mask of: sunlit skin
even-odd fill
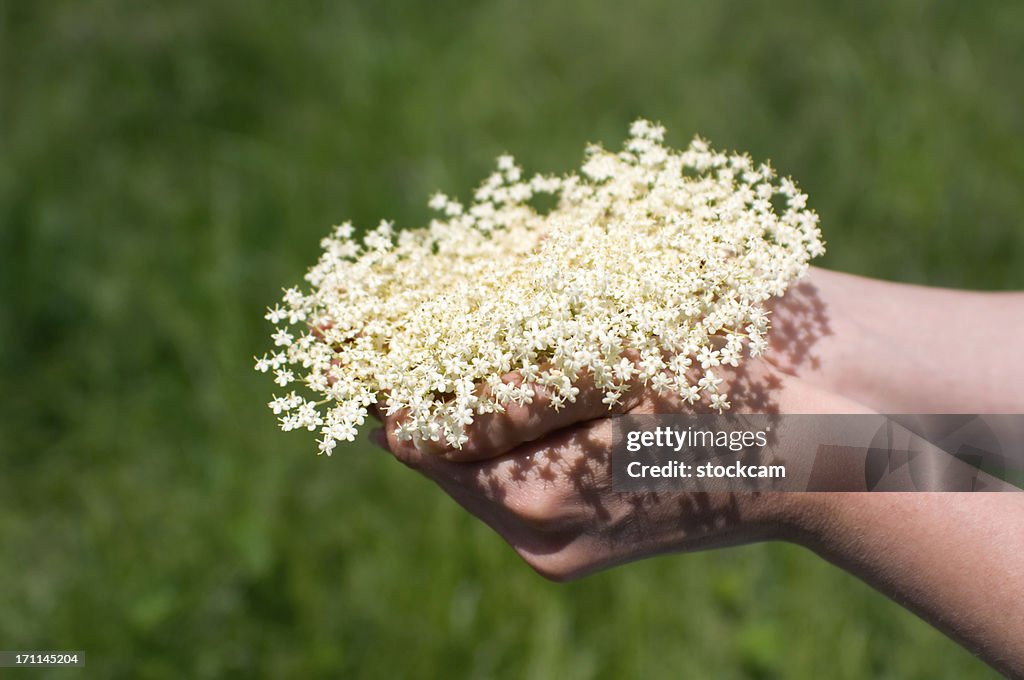
[[[539,399],[474,421],[463,449],[422,451],[392,435],[403,414],[388,416],[373,438],[408,466],[429,477],[461,505],[499,533],[529,565],[548,578],[561,581],[649,556],[776,539],[797,542],[859,577],[932,623],[1006,675],[1024,675],[1024,493],[760,494],[622,494],[610,490],[610,413],[688,413],[692,406],[636,385],[612,412],[585,383],[576,403],[556,412]],[[1013,340],[1024,336],[1024,295],[940,290],[886,283],[814,269],[807,280],[774,305],[771,347],[765,358],[723,371],[737,412],[818,413],[869,413],[1024,412],[1024,363]]]

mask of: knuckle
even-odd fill
[[[564,512],[565,502],[561,494],[550,488],[545,488],[538,491],[532,489],[530,492],[509,494],[505,501],[507,509],[519,520],[532,526],[540,528],[557,525],[560,521]]]

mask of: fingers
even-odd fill
[[[553,392],[535,384],[532,403],[522,404],[511,402],[504,407],[504,412],[478,415],[465,431],[468,439],[460,448],[452,448],[442,440],[421,442],[420,451],[452,461],[465,462],[496,458],[527,442],[535,441],[548,434],[579,423],[626,411],[641,401],[644,387],[635,382],[616,405],[604,403],[604,394],[587,374],[574,384],[579,390],[575,401],[566,403],[557,409],[553,407]],[[400,442],[394,435],[394,431],[404,415],[400,412],[383,420],[391,450],[397,455],[409,457],[417,455],[409,448],[416,448],[411,442]],[[523,380],[517,373],[505,375],[505,382],[518,385]]]
[[[493,498],[480,492],[481,488],[477,481],[479,476],[476,470],[471,470],[471,465],[449,462],[439,457],[414,451],[412,456],[395,454],[396,459],[423,475],[438,485],[441,489],[464,509],[482,521],[502,537],[511,536],[511,529],[506,525],[504,515],[496,510]],[[370,440],[388,451],[387,438],[382,429],[371,431]]]
[[[577,385],[580,390],[575,402],[565,404],[559,411],[552,407],[551,394],[537,386],[532,404],[509,403],[504,412],[479,415],[466,429],[467,441],[458,449],[449,448],[443,441],[422,441],[418,449],[411,441],[399,441],[393,433],[405,414],[400,412],[383,420],[389,448],[400,458],[411,461],[424,455],[462,463],[498,458],[528,443],[537,441],[555,432],[587,422],[627,412],[642,413],[694,413],[711,412],[710,406],[702,402],[690,404],[674,394],[659,394],[639,383],[634,383],[618,404],[611,407],[602,401],[604,395],[587,376],[582,376]],[[723,390],[728,392],[734,413],[799,413],[834,412],[840,408],[847,412],[861,412],[864,407],[810,386],[762,361],[754,361],[741,367],[722,372]],[[511,381],[520,380],[518,375],[512,374],[506,378]]]
[[[408,442],[397,442],[392,432],[378,431],[370,436],[376,443],[383,444],[402,462],[434,481],[453,499],[503,537],[530,566],[548,578],[563,580],[609,565],[668,550],[704,548],[747,541],[763,535],[791,511],[779,505],[779,498],[726,494],[615,494],[611,469],[613,420],[583,400],[571,412],[505,413],[501,419],[491,419],[491,428],[533,426],[532,433],[543,432],[527,442],[522,434],[503,433],[505,453],[480,460],[456,459],[417,449]],[[772,392],[772,408],[781,413],[862,413],[862,406],[821,390],[763,364],[753,364],[761,367],[734,378],[732,388],[755,396],[763,390]],[[649,391],[641,391],[639,401],[629,412],[639,414],[667,412]],[[560,425],[575,418],[586,421]]]
[[[476,462],[453,462],[429,453],[401,451],[393,452],[400,461],[434,481],[464,506],[472,505],[474,514],[495,512],[516,521],[539,527],[552,525],[569,512],[579,510],[579,496],[603,491],[610,483],[611,419],[604,418],[560,430],[535,441],[524,443],[500,457]]]
[[[452,462],[435,455],[420,452],[412,456],[396,456],[400,460],[435,482],[454,500],[501,536],[525,562],[545,578],[560,581],[589,572],[608,562],[608,542],[592,537],[605,523],[616,524],[622,518],[621,504],[608,496],[611,487],[610,472],[611,419],[603,418],[579,426],[566,428],[535,441],[522,444],[499,458],[477,462]]]

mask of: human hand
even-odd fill
[[[400,413],[386,419],[374,439],[406,464],[434,481],[461,505],[497,531],[531,567],[549,579],[564,580],[656,554],[717,547],[773,538],[797,541],[859,577],[912,610],[1008,676],[1024,678],[1024,576],[1019,555],[1024,554],[1024,493],[759,494],[741,493],[616,493],[611,486],[611,415],[690,412],[690,407],[636,386],[611,413],[584,382],[576,403],[557,413],[549,408],[542,393],[532,404],[477,418],[462,449],[424,452],[392,435]],[[812,276],[774,304],[775,327],[767,360],[751,360],[725,376],[735,413],[792,413],[935,412],[1021,410],[1019,383],[1024,364],[1004,340],[1024,333],[1024,314],[1011,314],[1013,328],[994,330],[982,322],[997,310],[1024,306],[1022,294],[986,294],[920,289],[812,269]],[[976,352],[978,346],[991,347],[1003,366]],[[951,314],[960,325],[957,333],[941,333]],[[972,575],[998,575],[979,588]]]
[[[469,440],[461,450],[420,451],[410,442],[397,441],[393,433],[401,413],[388,418],[374,436],[377,443],[389,449],[399,460],[433,480],[457,502],[500,534],[532,568],[553,581],[573,578],[616,564],[666,552],[694,550],[775,538],[798,538],[811,528],[817,514],[813,494],[663,493],[620,493],[612,490],[611,471],[612,418],[598,391],[588,388],[585,381],[576,402],[558,413],[547,406],[542,393],[529,406],[510,405],[506,413],[481,415],[468,430]],[[782,373],[764,361],[755,360],[723,374],[736,412],[845,413],[862,412],[864,408]],[[628,393],[615,413],[691,413],[695,408],[638,385]]]

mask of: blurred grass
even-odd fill
[[[1024,287],[1024,91],[1024,4],[994,2],[597,2],[274,2],[231,0],[202,3],[0,0],[0,605],[0,648],[86,649],[91,677],[477,677],[956,678],[992,676],[981,663],[899,607],[797,547],[768,545],[647,561],[563,586],[534,575],[497,539],[424,482],[362,444],[320,460],[304,436],[280,434],[264,405],[272,386],[251,371],[251,357],[267,345],[262,309],[302,275],[330,224],[349,217],[366,227],[385,216],[411,226],[426,220],[425,199],[436,188],[466,195],[500,151],[513,151],[530,170],[564,170],[576,165],[587,140],[617,145],[636,115],[662,120],[677,146],[699,131],[721,148],[748,149],[806,187],[831,245],[826,266],[893,279],[982,288]]]

